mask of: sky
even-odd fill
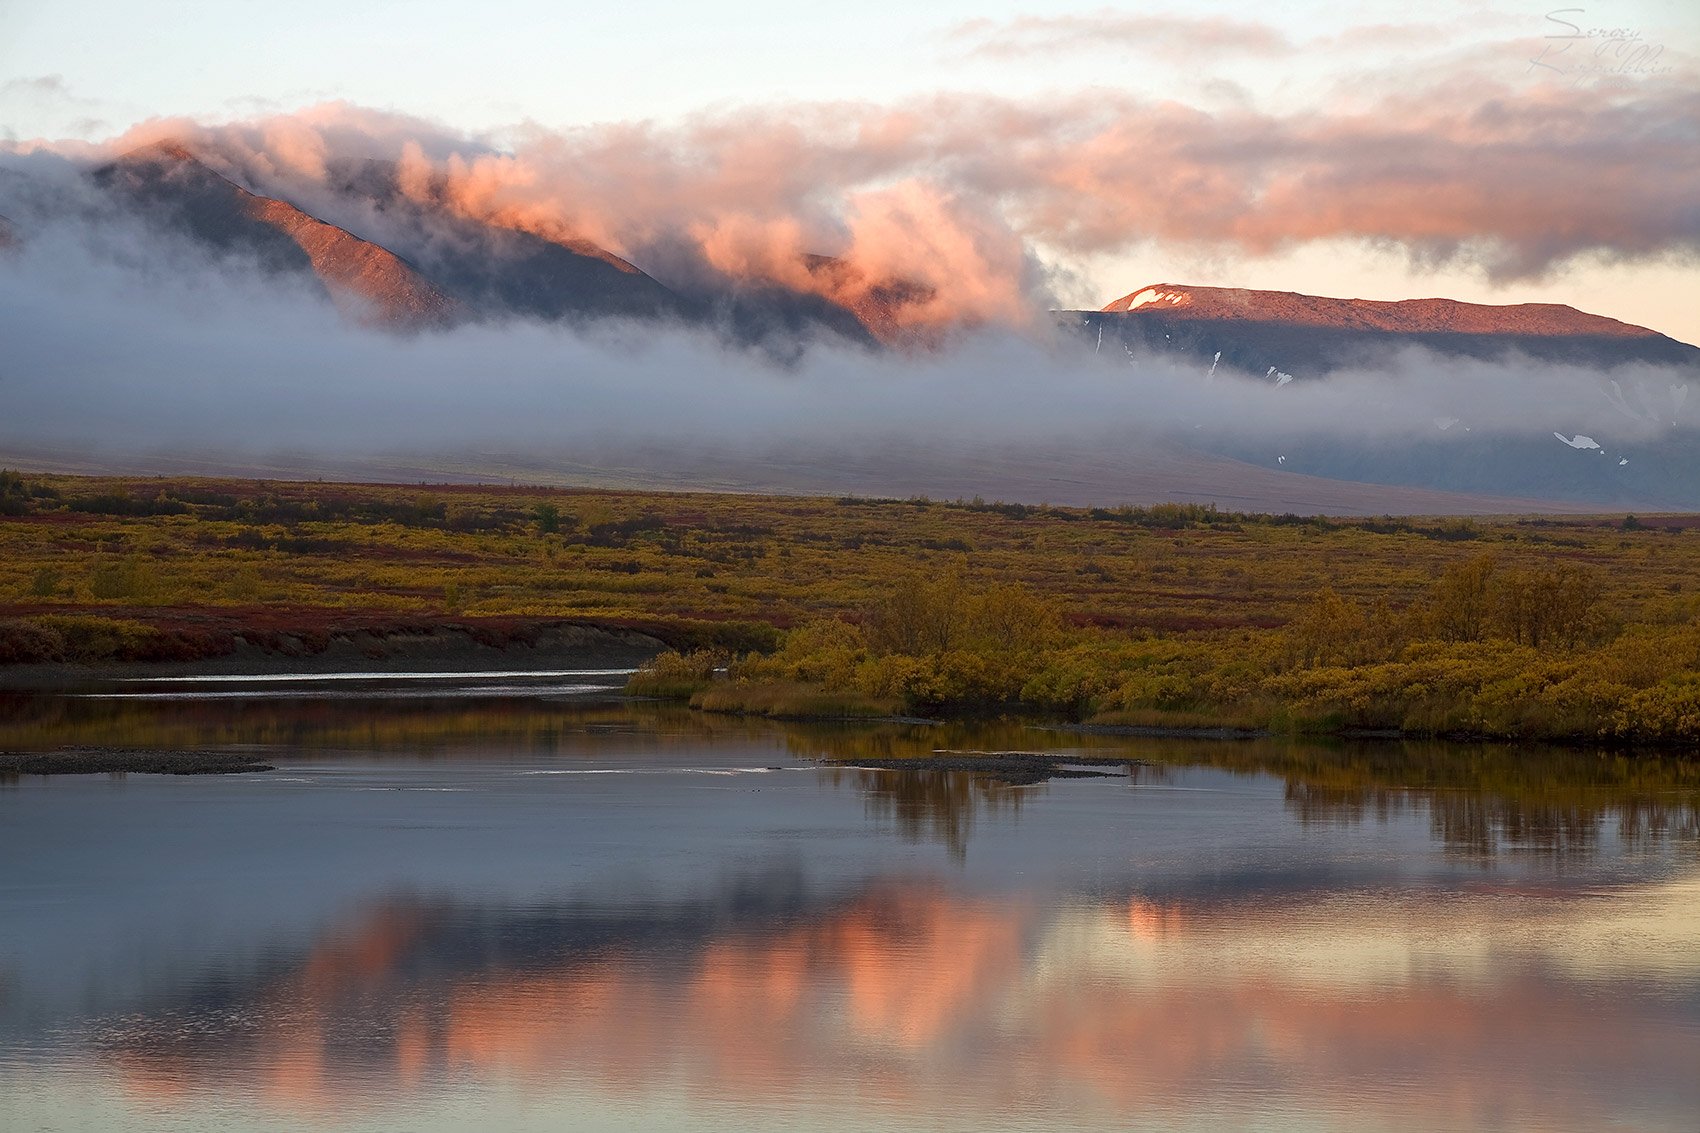
[[[1558,7],[1487,4],[1202,3],[1183,6],[866,1],[853,5],[634,1],[617,5],[496,0],[476,6],[427,0],[397,3],[0,0],[0,144],[111,142],[163,121],[209,125],[283,121],[331,106],[404,117],[428,136],[471,139],[487,151],[538,149],[538,136],[569,139],[568,156],[582,164],[610,154],[607,138],[638,129],[663,139],[646,150],[648,161],[707,162],[743,130],[783,138],[793,123],[811,123],[794,151],[808,153],[822,122],[851,122],[859,134],[799,197],[819,213],[865,211],[866,194],[938,180],[954,208],[964,199],[1011,229],[1046,274],[1052,302],[1095,307],[1151,282],[1259,287],[1378,299],[1439,295],[1482,302],[1562,302],[1700,342],[1700,214],[1694,200],[1700,6],[1674,0]],[[866,138],[917,114],[955,128],[951,136],[868,162]],[[1325,186],[1309,208],[1290,200],[1253,226],[1220,214],[1269,193],[1273,183],[1292,195]],[[908,205],[875,224],[844,220],[851,242],[889,242],[926,211]],[[1424,189],[1426,179],[1475,176],[1474,153],[1494,144],[1473,200],[1455,202]],[[561,196],[549,206],[617,244],[631,232]],[[1284,141],[1283,165],[1246,171],[1219,151],[1256,152],[1267,137]],[[1410,133],[1409,198],[1389,189],[1405,138]],[[1215,181],[1242,175],[1267,179],[1243,201]],[[1153,142],[1163,143],[1149,188],[1133,192]],[[1068,166],[1036,196],[1030,188],[1065,152]],[[1197,196],[1216,208],[1190,229],[1186,202]],[[995,170],[1006,158],[1027,180],[1005,184]],[[1068,122],[1094,121],[1064,146]],[[775,213],[755,214],[771,235]]]

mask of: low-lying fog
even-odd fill
[[[1180,359],[1104,357],[1062,332],[966,332],[936,351],[875,353],[837,341],[814,341],[787,363],[762,350],[730,346],[705,330],[650,324],[547,325],[510,320],[402,336],[349,321],[307,283],[270,278],[109,213],[82,209],[40,218],[0,260],[0,458],[95,471],[246,470],[269,474],[613,479],[636,483],[995,496],[1100,503],[1206,496],[1231,504],[1269,495],[1248,480],[1236,494],[1230,455],[1285,481],[1305,472],[1519,497],[1700,503],[1685,478],[1648,484],[1638,462],[1680,462],[1694,435],[1684,427],[1689,373],[1638,364],[1604,373],[1539,362],[1442,360],[1413,350],[1385,369],[1281,384]],[[1495,469],[1511,456],[1561,470],[1532,480]],[[1398,499],[1338,506],[1318,496],[1315,510],[1394,510]],[[1265,500],[1305,508],[1305,488]],[[1410,499],[1406,510],[1449,510]]]

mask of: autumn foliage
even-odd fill
[[[730,711],[833,715],[1022,711],[1108,725],[1404,732],[1693,744],[1700,740],[1700,539],[1685,516],[1476,519],[1328,518],[1230,513],[1194,504],[1084,509],[979,500],[824,499],[460,485],[391,486],[191,479],[99,479],[0,473],[0,665],[178,661],[229,653],[236,644],[311,652],[353,627],[379,632],[454,624],[498,642],[542,624],[566,622],[641,631],[678,648],[637,679],[633,690]]]

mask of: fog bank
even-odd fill
[[[996,474],[996,454],[1041,454],[1051,469],[1037,479],[1070,482],[1070,464],[1150,463],[1159,451],[1228,454],[1280,474],[1307,471],[1283,452],[1411,448],[1481,452],[1492,443],[1616,465],[1632,450],[1686,445],[1687,374],[1639,364],[1604,373],[1543,363],[1440,359],[1412,350],[1383,369],[1281,384],[1160,355],[1105,357],[1071,334],[987,329],[957,336],[948,348],[921,353],[873,352],[831,340],[808,344],[790,365],[722,342],[706,331],[651,323],[604,323],[581,327],[520,321],[474,324],[402,337],[349,323],[306,284],[262,276],[110,213],[36,224],[0,261],[0,449],[68,463],[139,467],[166,454],[217,456],[225,465],[266,464],[284,472],[374,462],[438,470],[606,468],[678,483],[716,483],[716,467],[772,465],[761,487],[786,487],[784,469],[805,470],[795,488],[824,488],[821,469],[876,467],[907,457]],[[995,482],[965,493],[998,495]],[[1494,492],[1491,478],[1468,490]]]

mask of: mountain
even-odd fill
[[[0,214],[0,250],[12,247],[18,243],[15,228],[11,221],[4,216]]]
[[[366,160],[333,167],[329,172],[333,198],[352,208],[350,221],[369,225],[375,238],[412,260],[436,285],[471,312],[486,317],[524,317],[551,320],[609,317],[677,319],[694,317],[693,305],[628,261],[588,241],[563,237],[552,239],[523,230],[475,221],[453,212],[442,199],[443,185],[427,185],[423,194],[403,192],[398,167],[392,162]]]
[[[1539,336],[1594,335],[1613,337],[1646,337],[1655,332],[1559,304],[1486,305],[1443,299],[1384,301],[1331,298],[1288,292],[1159,284],[1136,291],[1103,307],[1103,312],[1164,311],[1182,318],[1276,322],[1297,325],[1360,329],[1402,333],[1522,334]]]
[[[829,456],[813,445],[785,457],[659,451],[616,460],[621,476],[637,461],[652,478],[682,487],[734,483],[780,490],[1000,494],[1019,499],[1104,501],[1207,497],[1229,505],[1331,510],[1504,510],[1548,503],[1687,509],[1700,505],[1700,463],[1692,459],[1696,433],[1682,411],[1700,368],[1700,350],[1641,327],[1553,304],[1487,305],[1436,299],[1384,302],[1159,283],[1126,295],[1100,311],[1056,312],[1061,325],[1106,360],[1129,364],[1154,353],[1178,354],[1193,371],[1238,370],[1280,385],[1352,369],[1371,370],[1415,346],[1442,358],[1523,358],[1583,365],[1598,374],[1599,412],[1568,409],[1548,420],[1533,375],[1504,370],[1529,396],[1528,428],[1472,420],[1473,392],[1447,382],[1443,402],[1422,410],[1398,436],[1357,434],[1348,419],[1274,432],[1247,425],[1232,412],[1095,449],[1081,441],[1057,453],[1008,445],[928,456],[909,447]],[[472,219],[453,206],[445,185],[402,184],[395,164],[368,161],[333,164],[325,181],[285,192],[255,172],[227,175],[183,146],[166,142],[129,153],[93,171],[93,181],[146,219],[224,257],[230,271],[262,271],[305,280],[366,323],[405,328],[511,318],[569,322],[610,317],[694,326],[789,363],[818,341],[926,349],[940,297],[923,283],[874,276],[850,260],[809,254],[785,272],[790,285],[721,273],[684,237],[663,238],[633,254],[656,274],[582,239],[506,226],[519,218]],[[65,195],[46,183],[16,199],[57,209]],[[6,196],[6,212],[26,219],[33,251],[38,219]],[[64,218],[74,225],[103,212],[65,204]],[[1419,384],[1446,367],[1411,368],[1404,379]],[[11,224],[0,217],[0,246],[18,243]],[[613,474],[574,464],[575,476]],[[1616,369],[1628,363],[1655,363],[1660,369]],[[1030,379],[1047,380],[1040,362]]]
[[[759,346],[780,358],[795,358],[810,341],[825,336],[872,348],[897,336],[897,309],[931,295],[905,285],[865,280],[851,265],[826,257],[808,257],[804,263],[829,295],[766,281],[730,278],[684,256],[663,256],[680,268],[670,287],[623,258],[580,238],[548,235],[466,217],[449,205],[445,184],[410,185],[404,192],[396,163],[371,160],[333,164],[325,185],[300,202],[252,191],[219,172],[180,143],[166,141],[128,153],[94,172],[95,181],[141,212],[226,255],[249,259],[268,272],[309,276],[363,321],[406,328],[477,319],[527,318],[556,321],[620,318],[705,325],[729,341]]]
[[[1163,283],[1139,289],[1094,312],[1059,312],[1059,319],[1099,354],[1134,361],[1153,354],[1180,357],[1200,371],[1238,370],[1280,385],[1354,369],[1374,369],[1408,348],[1421,348],[1443,358],[1493,360],[1515,358],[1580,366],[1596,373],[1602,407],[1617,410],[1582,431],[1562,418],[1521,435],[1472,431],[1467,398],[1445,415],[1415,423],[1407,437],[1359,437],[1337,428],[1275,438],[1201,422],[1185,441],[1199,453],[1326,479],[1458,493],[1591,502],[1611,506],[1690,508],[1700,499],[1700,465],[1693,460],[1694,433],[1681,414],[1693,380],[1700,375],[1700,350],[1649,329],[1555,304],[1485,305],[1438,298],[1387,302]],[[1616,372],[1627,364],[1655,364],[1659,372]]]
[[[681,249],[656,249],[659,260],[672,266],[665,284],[625,259],[587,240],[553,237],[467,218],[449,206],[447,184],[439,181],[402,188],[399,167],[391,161],[365,160],[336,166],[329,171],[333,201],[354,207],[348,222],[370,228],[386,245],[404,254],[444,290],[477,314],[492,317],[520,316],[554,321],[606,317],[673,320],[709,326],[729,341],[761,345],[786,357],[795,354],[810,339],[824,335],[871,347],[896,333],[895,303],[914,300],[898,287],[867,284],[852,266],[827,256],[805,256],[804,265],[823,285],[824,295],[768,281],[733,278],[712,269]]]
[[[1377,365],[1404,348],[1418,346],[1442,355],[1488,359],[1517,354],[1543,361],[1610,367],[1635,361],[1700,367],[1700,350],[1648,329],[1556,304],[1486,305],[1438,298],[1389,302],[1321,297],[1289,292],[1157,284],[1128,294],[1096,312],[1061,312],[1065,323],[1080,327],[1096,343],[1185,354],[1210,364],[1220,351],[1220,365],[1260,375],[1272,368],[1298,378],[1319,377],[1341,369]]]
[[[801,357],[811,343],[824,340],[846,342],[870,350],[878,348],[880,340],[850,308],[814,292],[801,290],[768,280],[730,277],[701,265],[681,278],[679,288],[697,304],[704,320],[727,341],[759,346],[772,358],[791,363]]]
[[[95,181],[139,210],[198,238],[223,254],[251,258],[270,272],[304,274],[316,280],[335,302],[360,318],[393,326],[419,326],[445,323],[456,315],[456,304],[411,265],[387,249],[319,219],[282,200],[253,193],[215,171],[182,146],[167,142],[132,151],[94,172]]]

